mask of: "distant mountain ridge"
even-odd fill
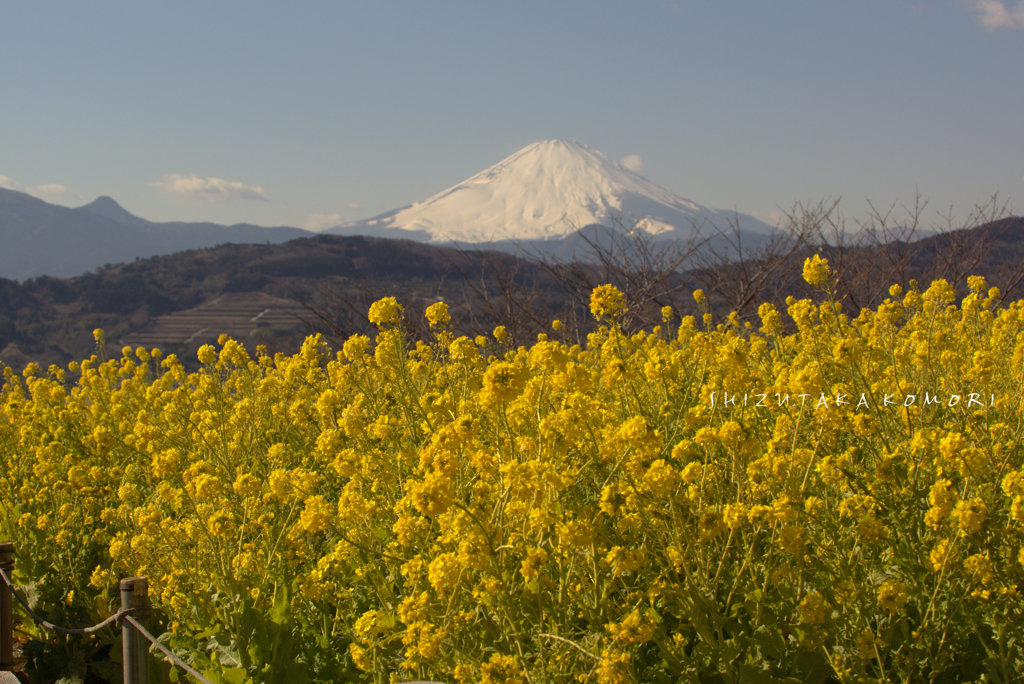
[[[265,227],[248,224],[228,226],[212,223],[152,222],[131,214],[110,197],[102,196],[84,206],[72,208],[51,204],[22,192],[0,188],[0,277],[19,280],[41,275],[68,277],[87,272],[106,264],[126,262],[141,258],[228,243],[279,243],[313,234],[308,231],[290,227]]]
[[[326,231],[335,234],[407,239],[439,245],[468,246],[560,260],[592,260],[595,235],[601,243],[613,242],[619,233],[639,232],[656,241],[676,241],[694,246],[741,230],[745,244],[753,248],[769,239],[776,229],[748,215],[709,208],[670,192],[585,144],[561,140],[543,140],[531,144],[469,178],[421,202]],[[55,205],[14,190],[0,189],[0,278],[22,280],[36,276],[72,277],[106,265],[227,243],[278,243],[315,234],[295,227],[265,227],[248,224],[226,226],[214,223],[152,222],[128,212],[112,198],[104,195],[77,209]]]
[[[147,223],[146,220],[132,214],[126,210],[115,200],[111,196],[104,195],[97,198],[91,203],[78,207],[78,210],[85,211],[107,218],[126,225],[138,225]]]

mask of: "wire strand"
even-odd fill
[[[96,625],[83,628],[67,628],[56,625],[41,617],[31,608],[26,600],[19,594],[10,578],[4,570],[0,567],[0,577],[14,597],[32,619],[42,627],[59,633],[71,635],[83,635],[95,633],[116,622],[124,621],[128,623],[141,635],[157,647],[172,664],[178,666],[202,684],[212,684],[212,682],[204,677],[161,643],[142,625],[130,615],[132,609],[122,609]]]
[[[45,628],[59,633],[71,635],[82,635],[95,633],[118,621],[128,613],[126,609],[122,609],[96,625],[83,628],[68,628],[59,626],[41,617],[30,607],[28,603],[17,591],[13,583],[4,570],[0,567],[0,576],[14,597],[36,623]]]
[[[155,638],[151,633],[130,615],[124,615],[123,620],[131,625],[144,637],[159,649],[171,663],[181,668],[194,678],[203,684],[213,684],[211,682],[182,660],[169,649]]]

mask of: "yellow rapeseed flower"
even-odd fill
[[[812,286],[820,288],[826,284],[831,273],[827,259],[822,258],[817,253],[813,256],[806,259],[803,266],[803,279]]]
[[[903,583],[896,580],[887,580],[879,586],[877,593],[877,598],[879,606],[884,610],[893,613],[902,611],[908,600],[908,592],[906,587]]]
[[[599,286],[592,291],[590,298],[590,311],[596,320],[614,320],[626,311],[625,298],[623,293],[617,288],[609,283]]]
[[[819,625],[826,623],[827,611],[827,605],[821,595],[816,592],[809,592],[801,601],[799,606],[801,621],[807,624]]]
[[[379,327],[397,324],[401,321],[404,311],[403,307],[398,303],[395,297],[385,297],[373,303],[369,308],[368,318],[371,323]]]
[[[447,303],[440,301],[429,306],[425,311],[425,316],[431,328],[447,326],[451,322],[451,318]]]

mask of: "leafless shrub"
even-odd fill
[[[814,232],[829,215],[826,205],[822,204],[800,213],[795,213],[775,232],[759,244],[749,245],[750,238],[740,230],[738,220],[723,228],[716,228],[710,248],[700,254],[697,267],[687,273],[697,287],[703,289],[714,305],[736,312],[742,320],[753,318],[759,302],[774,299],[779,292],[787,289],[787,283],[792,273],[792,266],[805,251]]]
[[[787,295],[812,296],[811,288],[801,279],[802,261],[816,252],[829,260],[835,274],[835,295],[850,315],[882,302],[894,282],[908,287],[914,279],[923,284],[942,277],[963,293],[967,277],[992,264],[992,251],[1002,238],[996,227],[1010,212],[994,198],[973,208],[963,219],[955,219],[950,210],[928,225],[927,203],[917,195],[910,204],[881,207],[869,202],[866,217],[851,222],[841,214],[839,198],[794,205],[771,236],[754,236],[741,230],[738,217],[726,226],[696,225],[686,241],[668,241],[617,220],[610,229],[588,228],[576,234],[586,258],[567,260],[535,252],[526,260],[501,253],[469,249],[450,253],[446,276],[433,285],[429,297],[420,290],[421,307],[443,298],[450,306],[460,334],[488,334],[497,326],[504,326],[515,343],[526,343],[538,333],[549,332],[552,318],[563,320],[562,339],[581,342],[592,327],[588,307],[590,292],[599,285],[611,282],[625,293],[630,313],[627,328],[649,328],[660,321],[663,307],[671,307],[677,316],[697,313],[692,291],[703,289],[715,313],[737,312],[741,320],[756,320],[758,304],[767,300],[781,307]],[[379,288],[348,283],[343,289],[327,282],[307,306],[336,340],[369,328],[365,311],[380,294]],[[1024,284],[1024,263],[1002,264],[993,282],[1007,295]],[[430,335],[420,317],[408,316],[414,335]],[[408,294],[403,300],[412,315],[418,307],[410,307]]]
[[[589,327],[588,301],[591,291],[599,285],[607,283],[615,285],[625,294],[629,313],[626,325],[648,326],[658,321],[663,307],[668,306],[678,310],[691,290],[682,275],[706,241],[697,233],[685,241],[663,241],[635,226],[627,228],[620,219],[607,230],[580,231],[577,236],[583,244],[584,259],[568,262],[541,255],[536,258],[569,295],[575,304],[573,322],[582,324],[581,331]]]
[[[846,219],[838,212],[838,201],[805,207],[798,205],[790,215],[790,220],[809,226],[808,253],[813,251],[828,259],[837,275],[835,285],[837,296],[853,315],[863,308],[876,306],[887,297],[890,285],[898,284],[907,288],[913,280],[923,285],[944,278],[960,292],[966,291],[966,276],[982,273],[990,259],[996,237],[995,226],[1010,214],[1006,206],[993,197],[973,207],[964,218],[957,219],[951,210],[936,215],[930,224],[926,216],[928,203],[917,194],[911,204],[880,207],[869,201],[869,213],[855,223],[857,230],[848,231]],[[1002,286],[1014,286],[1022,280],[1022,270],[1000,274]]]

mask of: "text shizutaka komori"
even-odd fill
[[[993,406],[995,401],[995,395],[990,395],[986,398],[981,393],[970,392],[963,394],[933,394],[927,391],[922,394],[912,394],[908,393],[900,395],[886,394],[874,396],[862,392],[854,402],[856,395],[819,393],[818,395],[807,393],[794,394],[784,393],[734,393],[713,391],[710,396],[710,406],[769,408],[773,406],[803,406],[810,405],[814,408],[825,408],[851,406],[856,409],[873,407],[908,407],[917,406],[924,407],[933,406],[947,408],[954,408],[962,405],[966,408]]]

